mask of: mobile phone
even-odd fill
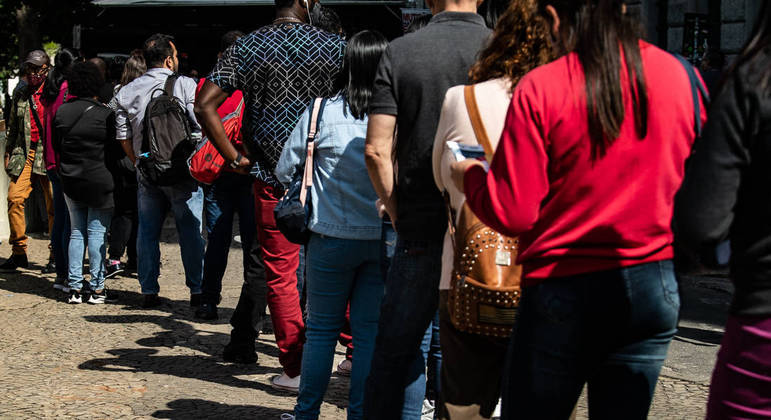
[[[481,159],[485,158],[485,151],[481,145],[468,145],[462,144],[455,142],[446,142],[447,146],[453,153],[457,161],[460,161],[468,159]]]

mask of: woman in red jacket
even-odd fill
[[[478,161],[458,162],[453,169],[455,183],[464,187],[469,206],[482,221],[504,235],[520,237],[524,293],[504,375],[503,418],[568,418],[586,382],[589,388],[589,411],[592,418],[645,418],[671,338],[675,333],[680,303],[673,265],[671,221],[674,197],[683,177],[684,163],[694,141],[696,120],[690,80],[684,66],[673,56],[641,40],[633,17],[628,14],[623,0],[539,0],[539,10],[549,20],[555,42],[562,50],[562,57],[529,73],[518,83],[510,105],[503,133],[488,174]]]

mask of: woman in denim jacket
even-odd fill
[[[372,91],[375,72],[381,55],[387,45],[386,39],[378,32],[364,31],[355,35],[348,43],[336,96],[327,100],[320,114],[315,149],[311,199],[312,215],[308,226],[313,233],[307,247],[307,326],[298,399],[295,408],[295,419],[318,419],[321,402],[329,382],[337,338],[345,322],[346,309],[349,301],[352,333],[355,348],[349,395],[348,419],[361,419],[364,387],[373,353],[381,301],[384,294],[384,283],[381,268],[381,222],[375,204],[377,197],[368,177],[364,161],[364,148],[367,126],[366,112]],[[297,170],[303,168],[310,111],[306,111],[285,146],[275,172],[279,181],[288,186]]]

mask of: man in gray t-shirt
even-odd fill
[[[366,155],[368,170],[375,189],[396,227],[398,238],[386,285],[386,292],[381,311],[377,340],[365,397],[365,419],[420,418],[426,380],[420,378],[425,368],[420,349],[422,338],[437,309],[443,237],[447,224],[444,201],[433,181],[431,162],[432,148],[445,91],[452,86],[468,83],[468,72],[491,32],[476,12],[477,0],[449,0],[436,2],[428,0],[434,16],[426,27],[416,32],[394,40],[383,55],[376,75],[374,92],[370,104]],[[396,153],[395,160],[398,171],[396,178],[391,156],[393,149]],[[393,148],[394,132],[398,125],[398,140]]]

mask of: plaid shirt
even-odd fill
[[[242,90],[245,100],[245,110],[242,130],[243,138],[250,150],[256,153],[252,160],[256,160],[252,174],[269,185],[281,187],[273,173],[285,143],[303,112],[313,98],[332,96],[334,82],[340,70],[345,47],[345,43],[340,37],[306,24],[292,23],[283,23],[263,27],[248,35],[241,38],[225,52],[207,79],[229,93]]]

